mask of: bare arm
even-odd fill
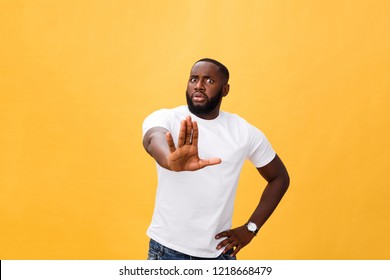
[[[218,158],[200,159],[198,155],[198,135],[199,135],[197,123],[192,121],[189,116],[181,122],[177,146],[176,148],[171,134],[167,129],[160,127],[156,127],[149,130],[144,136],[143,143],[145,149],[156,161],[161,166],[172,171],[194,171],[205,167],[211,165],[219,164],[222,160]]]
[[[257,226],[260,229],[274,211],[287,190],[290,182],[288,173],[281,159],[277,156],[267,165],[257,169],[261,175],[268,183],[264,190],[259,203],[248,221],[254,222]],[[246,225],[244,225],[237,228],[217,234],[216,239],[227,237],[216,247],[219,249],[225,247],[224,253],[233,248],[235,248],[231,256],[235,255],[252,240],[255,235],[247,230]]]
[[[259,172],[262,176],[268,183],[262,195],[259,203],[257,207],[249,220],[255,222],[260,229],[274,211],[287,190],[289,186],[290,180],[288,173],[283,163],[280,158],[276,155],[275,159],[269,164],[261,168],[257,168]]]
[[[167,163],[169,152],[169,148],[166,139],[166,134],[169,133],[168,130],[162,127],[154,127],[147,131],[143,139],[143,145],[145,149],[156,161],[159,165],[165,168],[169,169]]]

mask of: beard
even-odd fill
[[[214,111],[220,103],[223,96],[223,91],[222,86],[220,90],[213,98],[209,99],[205,94],[204,96],[206,99],[206,103],[203,105],[194,105],[194,104],[188,92],[187,90],[186,92],[186,98],[188,107],[190,112],[198,116],[201,115],[206,115]]]

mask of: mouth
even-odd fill
[[[194,92],[191,97],[193,101],[198,103],[202,103],[206,101],[207,101],[207,96],[204,94],[200,92]]]

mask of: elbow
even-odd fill
[[[285,193],[288,189],[290,185],[290,177],[288,173],[287,174],[287,170],[282,178],[282,186],[284,190]]]

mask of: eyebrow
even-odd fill
[[[215,78],[213,76],[209,75],[204,75],[203,78],[207,78],[205,79],[210,78]],[[191,74],[190,77],[199,77],[200,75],[195,74]]]

